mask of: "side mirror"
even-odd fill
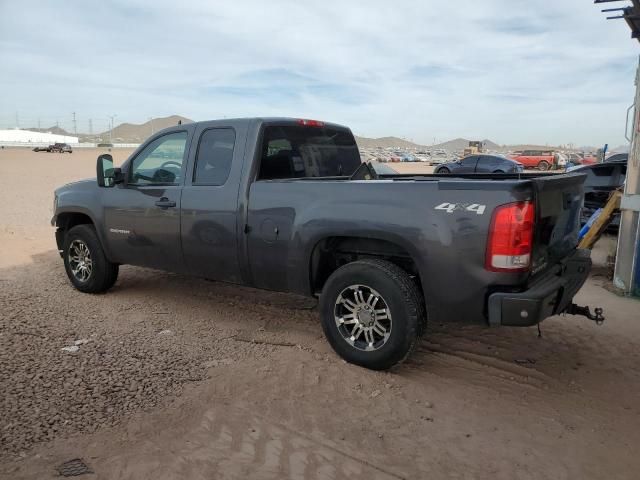
[[[112,187],[117,183],[122,182],[122,174],[120,168],[114,168],[113,163],[113,157],[109,154],[101,154],[97,160],[97,182],[100,187]]]

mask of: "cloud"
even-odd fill
[[[594,144],[623,142],[625,108],[633,100],[637,47],[623,22],[607,22],[596,6],[582,0],[500,0],[441,2],[371,0],[308,2],[289,0],[224,2],[110,1],[88,4],[79,0],[60,2],[25,0],[18,2],[0,2],[0,127],[12,126],[18,111],[21,126],[59,122],[70,129],[71,112],[75,111],[82,131],[91,117],[96,130],[107,128],[107,115],[117,114],[120,121],[141,122],[149,117],[177,113],[196,119],[267,115],[284,115],[323,119],[349,125],[356,133],[369,136],[398,135],[424,143],[453,137],[490,138],[502,143],[521,142]]]

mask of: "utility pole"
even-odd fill
[[[92,121],[91,117],[88,121],[89,129],[89,134],[92,135],[93,135],[93,130]]]
[[[154,133],[153,117],[150,117],[149,120],[151,128],[151,135],[155,134]]]
[[[618,233],[618,241],[613,282],[616,287],[622,290],[625,294],[640,297],[640,219],[639,215],[640,209],[640,133],[639,126],[632,123],[631,138],[625,131],[625,136],[631,140],[623,195],[620,207],[621,212]],[[634,104],[636,112],[640,112],[640,64],[636,72],[636,92]],[[638,114],[634,113],[633,118]]]
[[[77,135],[77,131],[76,116],[76,112],[72,112],[73,120],[73,122],[74,134]]]
[[[110,120],[110,132],[109,130],[110,138],[110,143],[113,143],[112,139],[114,124],[114,119],[118,116],[116,115],[111,115],[113,116],[109,116]]]
[[[40,131],[41,127],[41,120],[39,116],[38,118],[38,128]]]
[[[618,239],[615,268],[613,280],[614,285],[628,295],[640,297],[640,126],[635,122],[631,121],[631,134],[628,133],[629,118],[625,127],[625,137],[630,143],[630,149],[628,157],[624,190],[620,205],[620,223],[618,231]],[[640,39],[640,30],[635,20],[640,17],[640,4],[637,0],[633,0],[632,5],[621,8],[607,9],[601,10],[607,13],[614,11],[620,12],[620,15],[611,16],[606,19],[625,19],[632,32],[631,38]],[[637,65],[635,83],[636,91],[633,105],[627,110],[627,118],[633,109],[634,110],[632,118],[636,118],[640,112],[640,64]],[[610,3],[606,0],[594,0],[595,4]]]
[[[19,116],[17,111],[16,110],[15,117],[15,128],[18,129],[19,129]]]

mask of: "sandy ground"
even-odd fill
[[[615,244],[609,237],[594,252],[599,266],[578,296],[579,301],[604,307],[608,322],[600,327],[579,317],[553,317],[542,324],[543,337],[538,339],[536,329],[492,329],[433,324],[412,359],[389,372],[371,372],[342,362],[324,341],[312,300],[220,284],[135,267],[123,267],[116,288],[104,295],[82,295],[68,285],[49,225],[53,189],[62,183],[93,175],[97,151],[84,151],[66,155],[0,149],[0,391],[0,477],[10,479],[57,479],[56,465],[73,458],[82,458],[95,473],[80,478],[173,479],[177,478],[230,479],[332,478],[577,479],[637,479],[640,471],[640,329],[638,301],[617,297],[606,289],[604,260]],[[74,356],[59,350],[79,338],[89,340]],[[114,151],[121,161],[128,152]]]

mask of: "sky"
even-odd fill
[[[116,115],[114,122],[145,123],[149,118],[179,114],[196,120],[256,116],[287,116],[318,119],[344,124],[363,137],[398,136],[426,145],[460,137],[492,140],[503,145],[520,143],[594,145],[623,145],[626,108],[633,102],[635,73],[640,49],[623,20],[609,20],[591,0],[520,0],[394,1],[365,0],[308,2],[298,0],[242,1],[144,1],[128,0],[78,1],[0,0],[0,128],[56,125],[73,131],[72,112],[76,113],[77,131],[88,132],[90,118],[94,132],[108,130],[110,116]],[[628,5],[624,1],[607,7]]]

